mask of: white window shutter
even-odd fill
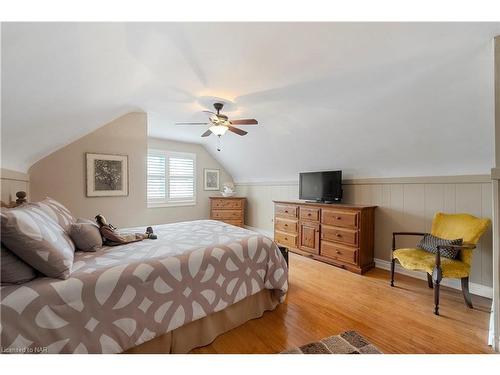
[[[184,199],[194,199],[194,158],[176,157],[169,157],[169,198],[173,200]]]
[[[149,153],[147,161],[147,197],[149,201],[164,201],[166,198],[166,158],[164,155],[150,154]]]
[[[147,181],[147,196],[148,204],[155,206],[194,204],[196,196],[196,168],[195,164],[196,154],[186,153],[172,152],[160,150],[149,150],[147,164],[148,168]]]

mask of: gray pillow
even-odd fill
[[[75,247],[70,238],[59,224],[50,218],[46,213],[36,206],[31,204],[27,204],[16,208],[1,211],[1,227],[2,241],[9,250],[31,266],[45,275],[51,277],[65,279],[69,277],[73,263]]]
[[[56,222],[69,234],[69,228],[76,220],[68,209],[60,203],[53,199],[48,197],[42,201],[34,203],[30,203],[30,205],[33,205],[39,208],[44,212],[51,218]]]
[[[2,285],[9,284],[19,284],[27,282],[37,277],[36,271],[29,265],[23,261],[15,255],[10,251],[2,244],[0,251],[0,276]]]
[[[75,245],[78,250],[92,252],[97,250],[103,246],[102,238],[100,233],[99,228],[96,224],[89,220],[83,219],[79,219],[76,223],[72,224],[70,228],[69,234]]]
[[[96,221],[90,219],[82,218],[78,218],[76,222],[77,223],[83,223],[92,224],[98,228],[99,228],[99,227],[96,222]]]
[[[434,236],[430,234],[426,234],[417,246],[417,247],[421,249],[429,252],[435,254],[437,253],[437,246],[440,245],[444,246],[449,245],[456,245],[460,246],[463,244],[463,240],[461,239],[450,240],[444,239]],[[445,257],[455,259],[459,253],[461,249],[449,248],[442,248],[440,254]]]

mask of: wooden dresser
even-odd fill
[[[217,197],[210,197],[210,219],[223,221],[223,222],[237,226],[243,227],[244,225],[246,198],[242,197],[223,197],[219,196]]]
[[[341,267],[350,271],[361,274],[374,267],[373,253],[374,249],[374,213],[376,206],[363,206],[340,204],[307,203],[294,201],[274,201],[275,212],[274,217],[274,238],[278,244],[288,247],[290,251]]]

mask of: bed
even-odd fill
[[[288,272],[286,263],[275,243],[270,239],[255,232],[213,220],[193,221],[154,226],[159,239],[142,241],[114,247],[104,247],[96,252],[76,252],[71,278],[65,279],[39,278],[24,284],[1,287],[1,345],[4,353],[96,353],[145,352],[184,353],[198,346],[207,345],[222,333],[275,308],[285,298],[288,286]],[[144,228],[129,228],[125,231],[144,232]]]

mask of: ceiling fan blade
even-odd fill
[[[208,125],[208,123],[204,122],[179,122],[175,123],[175,125]]]
[[[254,119],[241,119],[237,120],[230,120],[231,124],[236,125],[257,125],[258,123],[258,121]]]
[[[201,137],[205,137],[209,136],[212,132],[209,130],[208,130],[202,134]]]
[[[229,129],[228,130],[232,132],[241,136],[243,136],[247,134],[247,132],[238,128],[231,126],[227,128]]]

